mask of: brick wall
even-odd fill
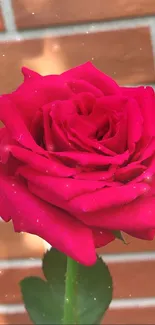
[[[54,73],[59,73],[71,67],[90,60],[99,68],[114,78],[122,85],[155,84],[154,56],[155,50],[155,0],[51,0],[2,0],[0,15],[0,93],[8,92],[16,88],[22,78],[20,71],[21,66],[25,65],[43,74]],[[109,265],[114,281],[114,299],[104,321],[105,324],[155,324],[155,282],[154,278],[155,268],[155,242],[138,241],[128,237],[129,245],[124,246],[118,240],[100,251]],[[1,220],[0,225],[0,323],[7,324],[29,324],[30,322],[24,311],[18,285],[19,281],[26,275],[41,274],[40,265],[40,258],[44,249],[42,241],[37,237],[24,234],[14,234],[12,224],[4,224]]]

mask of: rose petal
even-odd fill
[[[26,81],[30,81],[32,77],[34,79],[35,78],[40,79],[38,78],[42,78],[42,76],[36,72],[26,67],[22,67],[22,72],[24,76],[24,80]]]
[[[12,213],[11,206],[8,204],[6,204],[6,196],[4,191],[0,191],[0,217],[3,217],[3,220],[6,222],[10,221]],[[5,165],[0,164],[0,176],[1,174],[1,173],[5,173],[6,172],[5,169]]]
[[[42,110],[43,114],[43,118],[44,134],[44,141],[47,151],[50,152],[54,151],[54,140],[52,135],[51,126],[50,124],[52,123],[49,115],[50,111],[49,107],[45,106],[44,106]]]
[[[154,111],[155,103],[155,96],[153,88],[149,87],[144,87],[140,86],[142,87],[132,88],[122,87],[122,93],[125,95],[135,98],[137,101],[141,110],[141,112],[143,119],[144,123],[143,124],[143,132],[145,136],[151,136],[149,137],[155,136],[155,126],[154,128],[155,122],[155,109]]]
[[[32,169],[27,166],[23,166],[18,169],[17,173],[21,175],[28,180],[38,186],[42,188],[43,191],[51,191],[51,195],[52,197],[53,193],[59,197],[63,200],[69,200],[82,194],[87,193],[93,192],[97,189],[99,189],[106,186],[108,184],[107,183],[100,181],[95,181],[79,180],[68,178],[59,178],[45,175],[41,175],[36,172],[36,171]]]
[[[108,244],[112,241],[115,240],[115,237],[113,233],[109,231],[103,229],[93,228],[92,230],[94,238],[94,243],[96,248],[102,247]]]
[[[128,131],[128,144],[129,148],[131,147],[133,143],[135,143],[139,141],[142,135],[143,127],[143,121],[139,106],[138,107],[137,101],[131,98],[131,99],[128,100],[127,105],[127,113]]]
[[[97,180],[101,181],[106,180],[111,180],[111,181],[113,180],[116,168],[117,167],[112,167],[114,168],[110,168],[106,171],[95,171],[95,170],[93,171],[81,172],[74,176],[72,176],[76,179],[87,180],[93,181]]]
[[[124,152],[127,148],[127,117],[125,113],[124,115],[121,120],[120,120],[118,129],[116,133],[113,137],[109,137],[109,138],[102,141],[107,148],[111,150],[117,154],[120,154]]]
[[[153,229],[154,230],[150,229],[152,230],[137,231],[127,232],[129,235],[135,237],[139,239],[148,240],[153,240],[155,235],[155,230]]]
[[[146,182],[150,184],[151,186],[151,190],[154,186],[153,187],[154,182],[155,168],[155,154],[150,161],[150,163],[148,167],[145,167],[145,170],[138,176],[137,177],[135,180],[137,182],[145,181]]]
[[[50,175],[61,177],[70,177],[76,174],[78,170],[66,166],[60,161],[56,158],[55,157],[51,157],[51,159],[48,159],[42,156],[30,151],[23,148],[21,148],[17,146],[10,146],[9,149],[13,156],[22,162],[23,162],[27,164],[31,167],[40,172]]]
[[[52,185],[51,188],[44,187],[44,184],[40,185],[36,184],[35,183],[34,179],[33,181],[29,181],[27,182],[29,190],[32,193],[36,196],[49,203],[64,210],[69,213],[76,218],[80,217],[79,216],[79,212],[77,208],[77,207],[72,204],[72,200],[67,200],[61,197],[63,196],[57,191],[52,189]],[[109,186],[108,185],[105,181],[105,186]],[[95,216],[96,214],[98,212],[95,212]],[[81,215],[81,212],[80,213]]]
[[[78,165],[85,166],[96,166],[94,167],[101,166],[106,166],[112,164],[122,165],[128,159],[129,155],[128,151],[125,152],[125,153],[117,155],[113,157],[108,156],[104,156],[96,153],[75,152],[71,151],[72,152],[67,151],[69,152],[55,152],[54,151],[53,156],[60,158],[62,160],[75,163],[75,165],[80,164]]]
[[[104,96],[103,95],[103,94],[101,90],[100,90],[96,87],[88,82],[84,80],[75,80],[73,81],[71,80],[67,82],[68,85],[73,92],[73,93],[78,94],[84,92],[88,92],[92,94],[96,97]]]
[[[95,213],[95,219],[94,216],[94,212],[92,213],[78,215],[79,219],[86,224],[92,227],[102,227],[109,230],[120,230],[126,232],[139,232],[148,230],[155,229],[155,196],[148,196],[147,193],[127,204],[104,209],[100,211]]]
[[[133,184],[129,184],[120,186],[115,182],[114,181],[113,186],[106,188],[99,189],[92,193],[87,193],[79,195],[81,196],[76,197],[69,201],[69,207],[71,212],[79,214],[79,213],[84,212],[88,213],[89,212],[93,213],[92,212],[96,213],[99,210],[101,210],[114,207],[122,206],[125,204],[129,203],[145,193],[150,189],[149,185],[144,183]]]
[[[11,137],[23,146],[41,154],[45,153],[44,150],[37,145],[32,137],[19,113],[16,109],[15,105],[11,101],[7,95],[5,95],[0,97],[0,119],[5,125]]]
[[[118,168],[115,173],[115,180],[122,182],[127,182],[133,180],[134,184],[135,182],[135,177],[137,182],[137,177],[143,173],[146,169],[146,167],[138,162],[131,162],[133,163],[129,163],[127,166]]]
[[[3,164],[7,162],[9,157],[9,151],[7,150],[8,148],[8,143],[12,142],[12,139],[11,139],[7,130],[4,126],[3,128],[0,128],[0,162],[4,163]]]
[[[29,123],[36,112],[36,110],[46,104],[56,100],[64,100],[69,98],[72,96],[72,92],[61,76],[51,75],[45,77],[41,76],[36,78],[36,73],[31,73],[31,77],[26,79],[23,84],[21,84],[19,88],[10,95],[11,100],[15,103],[17,107],[28,123]],[[22,106],[22,111],[20,110]]]
[[[68,214],[61,210],[53,207],[36,198],[23,186],[15,181],[13,187],[11,178],[8,178],[1,174],[0,198],[5,193],[5,202],[6,208],[9,204],[11,211],[12,221],[17,232],[23,231],[37,235],[45,240],[51,245],[77,261],[86,265],[90,265],[94,264],[96,260],[95,249],[91,230],[78,221],[71,218]],[[0,205],[0,213],[3,212]]]
[[[51,135],[54,143],[55,151],[67,151],[72,149],[76,149],[76,147],[70,142],[69,141],[67,134],[68,129],[68,125],[73,115],[75,119],[76,112],[76,108],[72,101],[71,100],[65,101],[56,101],[47,105],[46,105],[45,109],[49,109],[50,111],[49,115],[51,119]]]
[[[139,158],[139,161],[142,162],[153,155],[155,152],[155,139],[153,138],[150,142],[145,148],[141,154]]]
[[[69,70],[63,73],[62,76],[67,81],[69,81],[75,79],[75,80],[82,79],[89,82],[92,85],[99,89],[106,95],[116,94],[120,94],[121,92],[120,88],[115,82],[115,81],[105,74],[94,67],[91,62],[88,62],[79,66]]]

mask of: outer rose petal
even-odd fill
[[[92,230],[93,232],[95,247],[97,248],[102,247],[106,245],[112,241],[115,240],[115,237],[112,232],[106,230],[95,228],[97,229],[93,228]]]
[[[16,108],[16,107],[12,101],[11,101],[7,95],[5,95],[0,97],[0,119],[5,125],[10,136],[20,144],[23,146],[28,148],[36,152],[43,154],[44,150],[36,144],[19,113]]]
[[[155,96],[153,88],[149,87],[144,87],[140,86],[142,87],[132,88],[122,87],[122,93],[125,95],[136,99],[138,103],[141,110],[141,115],[142,113],[144,123],[143,124],[143,131],[145,136],[155,136],[155,108],[154,110],[155,104]]]
[[[53,207],[46,203],[38,199],[30,193],[28,191],[25,187],[9,178],[1,173],[1,178],[0,197],[4,198],[0,207],[0,214],[4,212],[4,203],[6,207],[6,213],[11,211],[11,215],[15,230],[18,232],[22,231],[34,234],[39,236],[48,242],[54,247],[83,264],[88,265],[94,264],[96,260],[95,249],[91,230],[80,222],[71,218],[68,214],[61,210]],[[8,211],[8,206],[10,206],[10,211]]]
[[[113,211],[118,210],[121,205],[122,209],[130,203],[127,203],[133,200],[137,202],[136,198],[144,193],[144,191],[150,187],[146,184],[137,184],[137,188],[133,189],[134,184],[120,187],[117,187],[115,183],[113,188],[105,188],[91,193],[80,195],[68,201],[61,195],[58,196],[57,192],[51,188],[47,188],[44,184],[40,184],[36,183],[35,178],[28,182],[28,187],[31,192],[43,200],[66,211],[75,217],[91,227],[97,227],[106,229],[111,230],[123,230],[121,225],[129,224],[124,217],[124,224],[122,220],[119,222],[119,226],[117,226],[117,217],[112,222],[110,217],[106,217],[108,213],[109,216],[111,210]]]
[[[134,237],[145,240],[153,240],[155,235],[155,230],[153,229],[154,230],[150,229],[152,230],[140,231],[139,232],[137,231],[127,232],[128,234]]]
[[[140,232],[147,231],[151,229],[155,229],[155,197],[146,195],[138,198],[130,203],[117,207],[113,207],[96,212],[94,219],[94,213],[82,214],[77,217],[86,224],[92,227],[102,227],[109,230],[120,230],[126,232]]]
[[[60,100],[69,99],[72,95],[72,91],[60,76],[53,75],[49,75],[44,77],[36,74],[31,71],[30,78],[26,77],[24,82],[16,91],[9,95],[11,99],[16,105],[19,110],[24,117],[25,121],[29,122],[34,115],[37,109],[38,109],[44,105],[55,100]],[[25,69],[24,74],[25,76]],[[22,112],[21,110],[22,107]]]
[[[124,185],[121,186],[117,185],[117,182],[112,182],[113,186],[111,187],[99,189],[94,192],[90,193],[81,194],[80,196],[76,197],[69,201],[69,205],[70,209],[71,212],[76,213],[77,211],[77,215],[81,212],[90,212],[95,214],[98,210],[102,211],[103,209],[121,206],[123,206],[128,203],[129,203],[145,193],[150,189],[149,185],[144,183],[132,184]]]
[[[12,212],[12,209],[10,204],[6,204],[6,198],[5,193],[1,188],[0,191],[0,217],[3,217],[3,220],[7,222],[10,221]],[[0,170],[1,172],[5,172],[5,167],[7,168],[5,164],[5,166],[1,164],[0,165]]]
[[[35,79],[40,79],[42,76],[36,72],[26,67],[22,67],[22,72],[24,76],[24,80],[27,81],[31,82],[32,78]]]
[[[9,155],[9,151],[7,150],[7,146],[11,141],[11,139],[7,130],[4,126],[3,128],[0,128],[0,160],[2,163],[6,163],[8,160]]]
[[[108,95],[117,94],[121,94],[121,90],[119,86],[115,83],[115,81],[105,74],[94,67],[91,62],[88,62],[79,66],[69,70],[65,72],[61,75],[66,81],[77,79],[82,79],[89,82],[92,85],[99,89],[104,93],[102,94]]]

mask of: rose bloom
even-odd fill
[[[32,233],[39,236],[56,248],[74,259],[86,265],[92,265],[96,260],[96,248],[104,246],[115,239],[114,231],[119,230],[138,238],[150,240],[154,238],[155,218],[155,98],[153,89],[149,87],[128,88],[119,86],[109,77],[95,68],[90,62],[58,75],[49,75],[44,77],[23,67],[24,82],[15,92],[0,97],[0,119],[5,126],[0,131],[0,214],[5,221],[12,219],[15,231]]]

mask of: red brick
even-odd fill
[[[151,325],[155,324],[155,309],[153,308],[131,308],[127,309],[113,310],[108,310],[103,320],[102,324],[111,325],[137,325],[148,324],[146,325],[153,324]]]
[[[118,83],[123,84],[153,83],[155,80],[155,76],[151,43],[150,38],[149,28],[136,28],[132,29],[116,31],[111,31],[70,36],[31,40],[24,41],[8,42],[1,43],[0,48],[0,62],[1,70],[0,74],[2,82],[0,84],[0,93],[9,92],[16,88],[18,84],[22,81],[20,70],[23,65],[35,70],[44,75],[54,73],[58,74],[72,67],[90,60],[100,69],[114,78],[115,78]]]
[[[51,25],[68,24],[84,22],[96,21],[114,19],[122,18],[127,17],[134,17],[152,15],[155,13],[155,4],[154,0],[110,0],[106,1],[100,0],[84,0],[75,1],[69,0],[54,0],[50,1],[44,0],[13,0],[13,5],[17,24],[18,28],[28,28],[45,27]]]
[[[1,269],[0,276],[0,303],[4,304],[11,303],[15,304],[16,303],[22,302],[22,298],[20,290],[19,282],[26,277],[31,276],[43,276],[41,268],[25,268],[17,269]]]
[[[147,324],[154,325],[155,323],[155,312],[154,308],[137,308],[139,309],[129,308],[131,309],[110,310],[108,310],[102,322],[102,324],[111,325],[138,325]],[[27,313],[23,313],[19,314],[0,314],[0,324],[9,325],[23,325],[28,324],[26,325],[31,325],[32,323]]]
[[[109,269],[113,279],[114,293],[114,298],[127,298],[150,297],[154,297],[155,295],[155,283],[154,279],[155,265],[155,261],[151,261],[147,260],[149,261],[143,262],[144,261],[129,263],[109,263]]]
[[[17,314],[18,313],[14,314],[0,314],[0,324],[7,325],[29,325],[33,324],[29,317],[27,313],[23,313]]]
[[[126,298],[151,297],[155,297],[155,284],[154,277],[155,265],[155,261],[149,261],[147,262],[121,263],[109,264],[109,268],[113,279],[114,293],[113,297],[121,299]],[[0,304],[15,303],[21,303],[22,301],[20,292],[19,283],[22,279],[28,276],[43,276],[40,268],[18,268],[14,269],[1,269],[0,278]]]

